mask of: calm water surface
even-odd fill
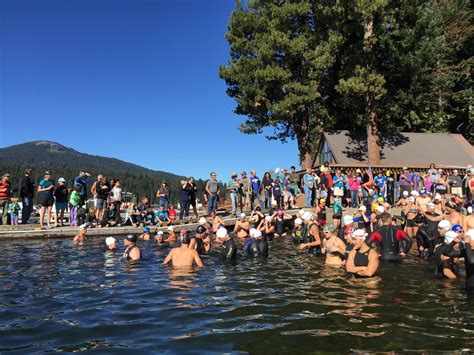
[[[203,353],[207,352],[294,353],[407,350],[428,350],[435,351],[474,350],[474,302],[462,287],[462,280],[454,284],[434,280],[431,265],[411,257],[401,265],[381,266],[378,280],[350,280],[342,270],[324,267],[320,259],[312,258],[285,241],[272,242],[268,262],[247,259],[241,256],[236,266],[226,265],[215,254],[203,260],[205,267],[200,270],[177,270],[160,265],[167,251],[158,247],[154,242],[141,242],[143,260],[133,266],[121,259],[119,253],[105,252],[102,240],[88,240],[85,246],[74,246],[67,240],[0,242],[0,353],[10,351],[19,353],[55,351],[133,352]]]

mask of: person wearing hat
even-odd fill
[[[320,255],[321,238],[320,238],[318,225],[312,221],[312,213],[308,211],[303,214],[301,218],[303,221],[303,242],[298,247],[299,249],[303,249],[307,248],[309,254],[315,256]]]
[[[457,233],[449,229],[444,235],[444,242],[436,246],[434,254],[435,268],[435,274],[436,278],[441,279],[447,278],[448,279],[457,279],[457,271],[454,265],[454,258],[447,255],[450,253],[446,253],[446,251],[453,248],[460,240]],[[459,246],[457,246],[456,250],[459,250]]]
[[[303,226],[303,220],[299,217],[294,220],[294,224],[293,229],[291,233],[291,237],[293,242],[296,243],[302,243],[303,241],[303,231],[304,233]]]
[[[194,237],[191,237],[191,241],[190,242],[189,247],[196,250],[197,251],[199,255],[205,255],[209,253],[211,245],[211,240],[207,230],[204,226],[200,225],[196,229]]]
[[[443,252],[443,256],[451,258],[463,258],[465,266],[466,274],[466,287],[469,291],[474,289],[474,229],[470,229],[464,234],[462,238],[456,238],[444,248]]]
[[[368,231],[371,231],[371,215],[370,211],[368,212],[367,213],[367,208],[365,205],[361,205],[358,210],[358,211],[353,214],[353,222],[355,223],[354,228],[357,229],[364,229]]]
[[[412,239],[408,237],[404,231],[392,225],[392,216],[388,213],[383,213],[380,217],[381,227],[370,235],[369,241],[369,245],[376,244],[379,246],[381,253],[381,260],[385,262],[401,262],[403,257],[408,253],[412,245]]]
[[[170,226],[168,227],[167,228],[167,235],[166,242],[171,245],[175,243],[176,241],[175,227],[174,226]]]
[[[76,244],[82,245],[86,239],[88,227],[89,227],[89,224],[85,223],[86,224],[82,224],[80,227],[79,233],[73,238],[73,243]]]
[[[150,240],[151,236],[150,235],[150,228],[147,226],[146,225],[143,229],[143,233],[137,238],[142,239],[147,241]]]
[[[326,200],[325,198],[321,198],[320,200],[319,198],[319,202],[315,209],[315,212],[317,216],[319,226],[324,227],[327,223],[327,215],[326,211],[327,207]]]
[[[2,224],[7,226],[8,222],[8,209],[9,203],[11,196],[11,191],[10,174],[6,173],[5,173],[0,181],[0,208],[2,212]]]
[[[277,237],[286,237],[286,227],[287,221],[291,220],[292,216],[286,213],[285,213],[280,209],[279,208],[272,216],[272,222],[275,228],[274,231],[274,236]]]
[[[344,242],[335,234],[335,227],[331,224],[327,224],[323,229],[323,233],[324,237],[322,241],[321,250],[322,254],[326,255],[325,263],[328,265],[337,266],[342,266],[343,262],[345,256],[346,246]]]
[[[232,217],[236,217],[237,213],[238,202],[239,192],[240,183],[238,179],[238,176],[236,172],[231,173],[231,179],[228,183],[226,189],[229,193],[231,201],[232,209]]]
[[[216,242],[222,245],[221,254],[222,258],[228,261],[235,261],[236,258],[237,246],[235,242],[231,236],[230,236],[225,227],[219,227],[216,233]]]
[[[136,245],[137,240],[137,236],[135,235],[128,235],[124,240],[124,245],[126,248],[123,254],[123,257],[127,260],[135,261],[140,260],[141,256],[141,252],[140,250]]]
[[[214,210],[211,214],[211,218],[212,230],[215,234],[216,233],[220,225],[225,225],[225,223],[221,217],[217,215],[217,212],[215,211]]]
[[[409,172],[407,167],[403,167],[403,171],[400,175],[398,187],[399,191],[400,196],[401,195],[406,191],[410,193],[413,187],[411,176]]]
[[[163,243],[164,237],[164,232],[160,230],[160,231],[157,232],[155,236],[155,239],[159,244]]]
[[[408,199],[409,202],[405,213],[406,221],[406,231],[407,233],[410,238],[414,238],[416,234],[417,230],[417,225],[416,227],[415,219],[417,216],[419,212],[418,206],[417,206],[415,201],[415,197],[411,196]]]
[[[247,218],[245,213],[241,213],[235,224],[233,232],[239,239],[244,239],[248,237],[249,236],[250,224]]]
[[[417,197],[415,197],[415,201],[417,206],[418,206],[420,213],[426,212],[427,207],[426,207],[429,202],[431,202],[431,199],[429,195],[428,197],[428,193],[426,189],[424,188],[423,187],[420,191],[420,195]]]
[[[108,251],[115,251],[117,247],[116,244],[116,240],[115,238],[110,236],[105,239],[105,241]]]
[[[49,171],[45,171],[44,179],[40,181],[38,188],[38,193],[40,201],[41,206],[40,213],[40,221],[39,219],[40,229],[44,228],[43,227],[43,223],[45,214],[47,215],[47,227],[50,228],[51,213],[54,202],[53,191],[54,193],[55,183],[51,178],[53,174]]]
[[[63,227],[64,223],[63,224],[64,218],[64,214],[68,204],[68,190],[66,184],[66,180],[62,177],[58,179],[58,183],[55,187],[53,191],[53,195],[55,199],[55,227],[59,226]]]
[[[79,186],[79,190],[78,192],[80,197],[80,201],[79,206],[82,206],[87,200],[87,179],[91,177],[91,175],[84,170],[86,169],[82,169],[79,174],[79,175],[74,178],[73,183],[74,187]]]
[[[183,229],[180,233],[180,241],[181,245],[172,249],[164,260],[162,265],[166,265],[171,262],[174,267],[188,267],[193,266],[194,262],[199,268],[203,266],[202,262],[197,251],[189,246],[191,239],[187,231]]]
[[[24,174],[20,180],[20,196],[22,203],[22,213],[21,220],[22,224],[28,224],[29,219],[33,210],[34,186],[34,184],[31,178],[32,173],[32,169],[25,169]]]
[[[354,240],[354,245],[353,250],[348,254],[346,265],[346,271],[357,277],[372,277],[376,272],[379,266],[379,260],[377,252],[365,243],[367,235],[364,229],[358,229],[351,234]]]
[[[246,251],[248,255],[254,258],[268,258],[268,246],[267,242],[263,239],[262,234],[258,229],[252,228],[250,231],[250,242],[247,247]]]
[[[351,215],[349,214],[344,216],[342,220],[342,225],[337,232],[337,237],[343,241],[344,241],[344,231],[347,227],[352,228],[354,227],[354,215]]]

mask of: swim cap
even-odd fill
[[[377,200],[379,203],[383,203],[384,202],[384,198],[382,197],[378,197]]]
[[[190,238],[186,231],[183,235],[183,233],[180,234],[180,239],[181,243],[186,245],[190,243]]]
[[[459,234],[453,231],[448,231],[444,236],[445,239],[444,240],[446,244],[448,244],[452,242],[458,235]]]
[[[389,177],[391,174],[390,170],[387,170],[386,172],[386,176]]]
[[[216,233],[216,236],[219,238],[225,238],[228,234],[227,229],[222,227],[219,227]]]
[[[415,202],[415,198],[412,196],[411,195],[408,199],[409,202]]]
[[[201,225],[205,225],[207,222],[205,218],[203,217],[202,216],[199,220],[199,224]]]
[[[128,235],[126,238],[126,240],[130,241],[128,242],[136,243],[137,241],[137,236],[135,235]]]
[[[325,204],[326,200],[323,198],[320,199],[320,204]]]
[[[438,223],[438,228],[441,229],[445,229],[447,231],[451,230],[452,225],[451,224],[448,220],[443,220]]]
[[[168,231],[173,232],[175,228],[174,226],[169,226],[167,229]]]
[[[253,236],[253,238],[259,238],[263,235],[262,234],[260,230],[256,230]]]
[[[435,204],[431,202],[430,202],[426,204],[427,208],[433,208],[434,209],[435,208]]]
[[[180,235],[187,234],[187,230],[185,229],[181,229],[180,231]]]
[[[422,194],[426,194],[427,193],[426,189],[421,189],[420,192]]]
[[[255,210],[257,211],[261,211],[261,207],[260,206],[256,206]]]
[[[323,198],[327,197],[327,195],[328,195],[326,191],[321,191],[320,195],[322,199]]]
[[[116,240],[114,237],[107,237],[105,240],[106,245],[109,246],[115,244]]]
[[[294,220],[294,224],[296,224],[301,225],[303,221],[302,220],[301,218],[297,218]]]
[[[150,228],[147,226],[146,225],[143,229],[144,234],[145,233],[149,233],[150,232]]]
[[[473,210],[473,207],[471,206],[470,205],[467,209],[468,214],[472,214]]]
[[[434,198],[436,200],[441,200],[442,199],[441,195],[437,193]]]
[[[471,229],[467,231],[465,235],[469,237],[472,240],[474,240],[474,229]]]
[[[271,222],[272,221],[272,217],[270,216],[266,216],[265,219],[267,222]]]
[[[81,229],[87,229],[89,227],[89,223],[85,223],[81,225],[80,228]]]
[[[246,216],[246,214],[244,213],[242,213],[238,216],[241,218],[245,218]]]
[[[409,195],[408,191],[403,191],[403,196],[405,196],[405,197]]]
[[[303,213],[304,215],[305,211],[304,209],[300,209],[298,212],[298,214],[302,215]]]
[[[203,226],[201,225],[197,227],[196,232],[197,233],[202,234],[206,232],[206,228]]]
[[[277,212],[278,217],[279,216],[282,216],[283,214],[283,212],[280,208]]]
[[[354,238],[361,239],[365,239],[367,236],[368,235],[364,229],[358,229],[354,231],[352,235]]]
[[[335,230],[335,228],[333,224],[330,223],[325,226],[324,227],[323,231],[325,231],[334,232]]]
[[[460,233],[458,232],[463,231],[463,229],[461,225],[455,224],[457,225],[453,225],[452,230],[453,231],[457,233]]]
[[[367,209],[368,208],[364,205],[362,205],[359,207],[359,211],[364,211],[364,213]]]
[[[374,193],[374,190],[373,189],[369,189],[368,192],[369,193]]]
[[[411,191],[411,196],[416,197],[420,196],[419,195],[418,191],[414,190]]]
[[[163,231],[158,231],[157,234],[158,235],[162,236],[164,234]]]
[[[377,206],[376,211],[376,212],[383,213],[384,213],[385,210],[383,206]]]
[[[256,228],[252,228],[249,230],[249,234],[251,237],[254,236],[257,230]]]
[[[378,194],[374,194],[373,197],[375,200],[378,200],[379,197]]]
[[[353,217],[350,215],[345,215],[343,218],[344,225],[348,225],[353,223]]]
[[[344,230],[344,234],[353,234],[354,232],[354,228],[350,227],[346,227]]]
[[[311,218],[312,217],[311,212],[308,212],[308,211],[304,213],[301,218],[304,221],[309,221]]]

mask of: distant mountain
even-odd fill
[[[12,176],[11,181],[15,188],[25,168],[32,168],[34,179],[38,182],[43,176],[45,170],[52,170],[54,179],[64,177],[71,187],[73,177],[78,175],[80,170],[84,169],[92,175],[90,183],[100,174],[105,175],[107,179],[116,178],[121,179],[124,191],[132,192],[138,195],[146,195],[152,197],[152,202],[161,181],[165,180],[170,184],[172,195],[172,200],[176,199],[179,182],[183,177],[171,173],[152,170],[113,158],[84,154],[55,142],[47,141],[33,141],[4,148],[0,148],[0,173],[9,172]]]

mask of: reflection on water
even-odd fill
[[[432,266],[410,257],[401,265],[382,265],[378,277],[370,280],[349,278],[342,268],[324,267],[321,259],[313,258],[283,240],[272,242],[268,261],[249,260],[241,256],[236,266],[225,264],[215,254],[203,259],[204,268],[173,268],[160,265],[170,248],[141,240],[143,261],[132,264],[121,259],[121,250],[106,252],[102,241],[88,240],[83,246],[74,246],[68,241],[53,240],[46,241],[0,243],[0,352],[12,350],[23,352],[96,350],[104,352],[120,351],[127,352],[131,349],[153,352],[209,352],[296,353],[406,350],[427,350],[446,351],[474,349],[474,323],[473,302],[462,287],[462,280],[455,283],[434,280]]]

